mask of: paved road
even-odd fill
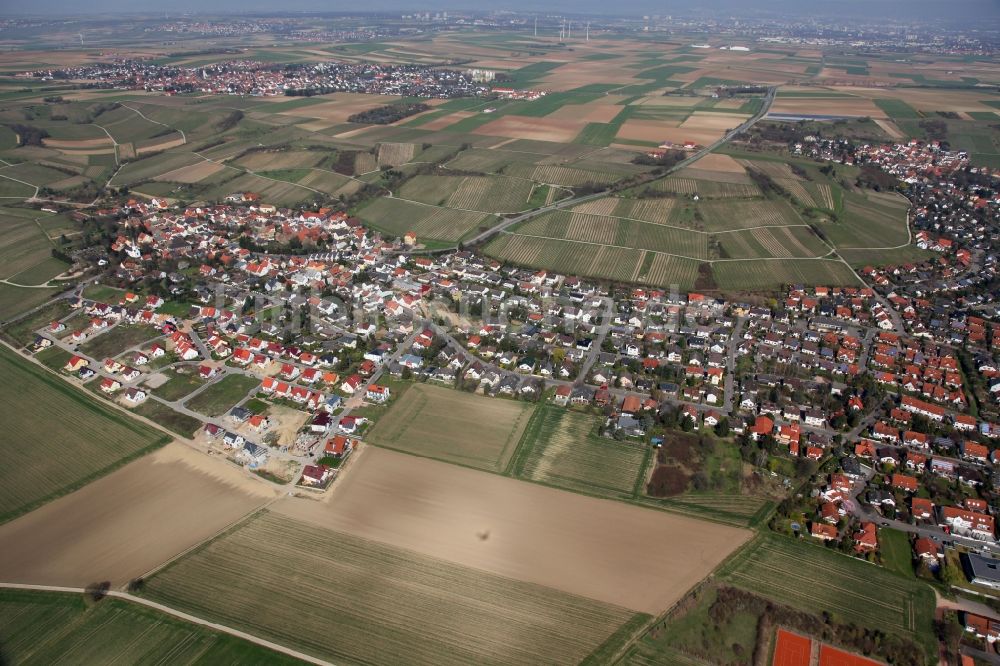
[[[465,245],[477,245],[515,225],[548,212],[578,205],[578,204],[609,196],[610,190],[596,193],[570,198],[522,214],[502,221],[498,224],[465,241]],[[765,117],[773,102],[777,88],[772,86],[768,91],[761,109],[758,113],[713,143],[678,163],[665,172],[663,176],[688,166],[720,147],[751,127]]]
[[[736,363],[736,352],[743,335],[743,330],[747,320],[743,317],[738,317],[732,332],[728,345],[728,349],[726,363],[726,371],[724,391],[724,397],[721,411],[727,414],[732,414],[734,410],[734,405],[736,377],[735,371]]]
[[[142,597],[119,591],[109,590],[105,596],[121,599],[165,613],[191,623],[207,627],[213,630],[231,635],[272,650],[318,666],[333,666],[331,663],[301,652],[228,626],[206,620],[201,618]],[[9,583],[0,583],[0,588],[57,592],[83,594],[87,592],[83,588]]]

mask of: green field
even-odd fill
[[[255,388],[261,384],[258,379],[240,374],[228,374],[186,402],[185,407],[210,417],[221,416],[244,399]]]
[[[532,584],[520,582],[319,527],[265,511],[175,562],[147,580],[143,594],[163,603],[227,624],[337,663],[496,664],[577,663],[612,636],[624,624],[635,618],[630,611]],[[309,572],[289,578],[287,571]]]
[[[16,345],[21,346],[29,344],[33,341],[36,330],[47,326],[54,320],[61,320],[71,312],[70,301],[66,299],[60,299],[26,316],[7,326],[3,330],[4,337]]]
[[[168,438],[160,433],[95,400],[12,352],[0,348],[0,367],[5,380],[0,387],[0,397],[8,412],[5,422],[6,437],[0,438],[0,447],[5,463],[0,470],[0,522],[8,520],[54,498],[67,493],[164,444]]]
[[[417,234],[418,242],[422,239],[450,242],[456,242],[469,233],[485,226],[490,226],[498,219],[490,214],[451,209],[388,198],[379,198],[362,208],[357,213],[360,218],[373,227],[394,236],[400,237],[411,231]]]
[[[601,419],[596,416],[580,414],[554,405],[540,405],[528,423],[513,466],[513,472],[516,477],[582,493],[622,499],[631,499],[638,489],[648,452],[644,445],[623,443],[613,439],[599,437],[597,433]]]
[[[532,185],[531,181],[500,176],[436,176],[418,175],[405,183],[396,194],[400,199],[407,199],[435,206],[488,213],[504,213],[523,211],[527,206],[527,201]]]
[[[119,324],[111,329],[93,337],[82,344],[79,348],[80,352],[100,362],[107,358],[113,358],[134,347],[141,346],[150,341],[162,336],[162,332],[155,327],[147,326]]]
[[[711,614],[711,608],[716,601],[718,592],[715,587],[705,586],[698,591],[691,608],[670,618],[665,627],[646,634],[631,647],[623,664],[639,666],[649,666],[656,664],[687,666],[698,666],[703,663],[730,664],[740,663],[754,652],[757,642],[757,632],[760,619],[755,613],[741,608],[723,623]]]
[[[0,590],[0,663],[46,666],[53,664],[112,664],[168,663],[177,665],[258,664],[292,665],[302,662],[229,635],[215,632],[143,606],[112,598],[106,598],[96,603],[88,603],[82,595],[15,590]]]
[[[144,402],[130,409],[135,413],[146,418],[167,429],[185,438],[190,438],[203,425],[201,421],[195,418],[177,411],[151,398],[147,398]]]
[[[879,550],[883,566],[887,569],[908,578],[914,577],[914,571],[912,561],[912,550],[907,533],[889,528],[878,530]]]
[[[720,289],[741,290],[774,290],[792,284],[838,286],[836,285],[859,286],[862,281],[851,272],[849,267],[839,261],[828,259],[777,259],[773,260],[715,262],[712,267],[715,281]]]
[[[168,378],[165,383],[152,390],[153,394],[167,401],[173,401],[181,399],[206,383],[199,377],[196,366],[187,366],[184,373],[175,369],[163,371]]]
[[[525,403],[487,398],[429,384],[413,384],[364,437],[369,443],[409,453],[494,472],[505,471],[532,412],[531,406]],[[476,423],[475,436],[469,437],[468,423]]]
[[[15,284],[28,285],[40,284],[65,271],[66,265],[53,259],[51,253],[54,246],[34,218],[46,218],[47,214],[28,211],[32,216],[23,216],[23,211],[0,208],[0,278],[7,279]]]
[[[935,604],[933,592],[930,587],[825,548],[817,544],[800,542],[791,538],[768,533],[760,536],[723,565],[719,573],[721,579],[784,604],[817,614],[827,611],[840,622],[880,629],[912,639],[928,648],[928,654],[936,653],[934,636],[931,624]]]
[[[918,111],[902,100],[894,99],[874,99],[876,105],[891,118],[895,120],[897,119],[902,120],[918,119],[922,117]]]

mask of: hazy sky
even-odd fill
[[[504,9],[547,12],[560,11],[583,13],[688,14],[692,8],[699,13],[716,11],[741,15],[764,12],[784,15],[865,16],[897,17],[909,20],[923,18],[945,17],[956,19],[1000,18],[1000,2],[993,0],[840,0],[630,0],[614,3],[598,0],[370,0],[363,3],[314,0],[192,0],[90,0],[84,3],[77,0],[38,0],[28,3],[16,3],[11,0],[0,0],[0,14],[78,15],[82,13],[190,11],[208,13],[245,12],[318,11],[338,12],[461,9]]]

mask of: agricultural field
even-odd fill
[[[491,226],[497,218],[490,214],[445,208],[399,200],[394,198],[379,198],[358,211],[358,216],[373,227],[393,236],[401,237],[408,232],[413,232],[417,235],[418,243],[423,239],[434,241],[455,242],[478,229]]]
[[[406,182],[396,195],[399,198],[453,209],[478,211],[488,213],[501,213],[516,212],[526,209],[528,199],[532,185],[531,181],[500,176],[431,176],[419,175]]]
[[[831,248],[827,245],[807,226],[785,226],[783,227],[762,227],[744,231],[736,231],[729,233],[720,233],[716,237],[721,247],[722,256],[727,259],[792,258],[809,258],[823,256],[831,252]]]
[[[65,271],[69,267],[64,263],[51,257],[51,253],[59,238],[58,234],[52,239],[39,222],[54,215],[29,209],[4,208],[0,207],[0,230],[2,234],[0,244],[0,279],[5,279],[16,285],[44,285],[48,280]]]
[[[532,413],[532,407],[525,403],[488,398],[446,388],[424,384],[413,384],[365,436],[367,442],[380,446],[488,471],[499,472],[505,471]],[[468,423],[476,423],[476,436],[470,437],[468,431]]]
[[[0,521],[6,521],[107,474],[128,461],[144,455],[164,444],[167,438],[150,427],[143,425],[87,396],[32,363],[5,349],[0,349],[0,365],[4,379],[0,394],[9,411],[4,423],[7,436],[0,440],[5,463],[0,471]]]
[[[817,614],[827,610],[843,622],[853,622],[860,626],[876,628],[910,638],[923,645],[934,641],[931,623],[935,603],[933,591],[927,586],[816,545],[773,534],[765,534],[760,536],[724,565],[718,574],[721,579],[740,587],[787,605]]]
[[[720,289],[741,290],[777,290],[783,285],[793,284],[814,285],[862,285],[861,281],[845,263],[833,259],[778,259],[772,260],[740,261],[722,261],[714,263],[712,267],[715,282]]]
[[[597,433],[601,419],[595,416],[581,414],[550,405],[540,405],[528,424],[513,467],[513,474],[519,478],[578,492],[612,498],[632,498],[641,480],[647,455],[646,447],[599,437]]]
[[[718,201],[699,202],[698,209],[702,218],[702,225],[705,231],[728,231],[763,226],[783,226],[804,224],[801,218],[790,205],[780,200],[750,200]]]
[[[270,509],[287,517],[437,559],[648,614],[658,614],[749,536],[748,531],[618,502],[609,501],[424,458],[410,456],[376,447],[365,447],[352,462],[351,472],[337,481],[328,500],[317,502],[290,497],[275,504]],[[574,568],[564,567],[572,559]]]
[[[190,666],[229,663],[264,663],[289,666],[300,663],[294,659],[229,635],[215,632],[143,606],[108,597],[95,604],[88,604],[81,595],[17,590],[0,590],[0,654],[6,663],[42,666],[57,663],[151,663],[168,656],[171,664]]]
[[[516,233],[503,233],[485,246],[484,253],[495,258],[515,264],[530,267],[545,268],[562,273],[623,282],[637,282],[665,288],[677,283],[683,290],[693,288],[698,278],[699,261],[641,250],[523,235]]]
[[[626,609],[422,555],[265,511],[173,564],[147,581],[143,594],[161,602],[249,631],[331,661],[350,663],[386,662],[416,664],[489,664],[578,663],[636,614]],[[310,575],[292,580],[280,574],[283,570],[310,571]],[[255,585],[244,584],[248,575]]]
[[[228,374],[186,402],[185,407],[210,417],[220,416],[239,403],[261,383],[255,378],[236,373]]]
[[[184,444],[172,443],[27,514],[0,526],[0,538],[6,546],[0,550],[0,580],[33,584],[78,587],[106,581],[116,588],[153,570],[256,510],[278,493],[271,486],[217,457],[211,457]]]

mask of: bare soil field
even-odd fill
[[[348,117],[365,110],[387,105],[402,99],[397,96],[369,95],[358,93],[338,93],[330,101],[287,110],[278,113],[299,117],[311,118],[338,123],[346,122]],[[275,98],[279,100],[283,98]]]
[[[261,506],[275,495],[274,490],[220,459],[214,459],[183,444],[173,443],[79,490],[0,527],[0,581],[83,587],[93,582],[108,581],[117,586],[144,574],[216,533]]]
[[[700,103],[704,100],[699,97],[674,97],[662,96],[645,97],[637,101],[634,105],[643,106],[658,107],[662,106],[667,107],[671,107],[690,108]]]
[[[439,117],[433,119],[420,125],[421,129],[432,131],[442,130],[459,121],[477,115],[476,112],[468,111],[454,111],[456,112]]]
[[[338,664],[427,664],[432,666],[578,664],[618,630],[626,634],[637,630],[648,618],[621,608],[422,555],[264,511],[213,542],[172,564],[147,582],[143,593],[163,602],[300,649]]]
[[[628,140],[647,141],[660,143],[665,139],[665,130],[678,127],[681,124],[675,120],[641,120],[631,119],[623,123],[616,136],[616,138]]]
[[[196,183],[226,168],[223,164],[207,161],[188,167],[182,167],[154,177],[154,180],[187,183]]]
[[[721,130],[710,130],[678,127],[672,128],[667,127],[661,133],[661,140],[670,141],[676,144],[688,141],[692,141],[699,145],[706,146],[711,144],[721,137],[725,133]],[[736,120],[736,125],[740,122]]]
[[[142,154],[166,150],[170,148],[181,146],[186,143],[185,139],[178,135],[177,138],[167,141],[151,145],[139,147],[136,148],[136,154]]]
[[[50,148],[71,150],[88,149],[113,146],[110,138],[106,137],[102,138],[73,140],[65,139],[57,139],[47,138],[42,140],[43,145]]]
[[[716,113],[696,111],[689,116],[684,122],[680,124],[680,128],[684,129],[703,130],[717,130],[721,132],[736,127],[748,117],[743,115],[727,113]]]
[[[837,91],[872,99],[898,99],[921,111],[931,112],[942,111],[962,112],[977,111],[993,111],[997,109],[981,103],[983,99],[988,99],[990,95],[975,91],[966,91],[943,88],[860,88],[850,87],[838,88],[834,87]],[[874,115],[882,117],[886,115],[882,112]],[[834,102],[839,100],[828,100]]]
[[[594,102],[582,105],[566,105],[547,115],[547,119],[572,121],[595,122],[606,123],[612,121],[621,111],[622,107]]]
[[[490,122],[474,130],[476,134],[565,143],[572,142],[586,123],[582,121],[552,120],[546,118],[530,117],[506,116]]]
[[[745,174],[744,166],[732,157],[728,155],[717,153],[710,153],[693,163],[692,168],[702,170],[729,173]]]
[[[885,112],[880,109],[871,100],[858,97],[805,98],[785,97],[778,96],[770,108],[770,113],[776,114],[837,115],[879,118],[886,118]],[[848,88],[849,93],[855,94],[862,89],[854,88]],[[885,96],[892,97],[891,93]]]
[[[322,502],[287,496],[271,506],[273,511],[295,519],[522,581],[534,583],[629,609],[656,614],[673,603],[751,536],[750,532],[608,500],[603,500],[368,446]]]

